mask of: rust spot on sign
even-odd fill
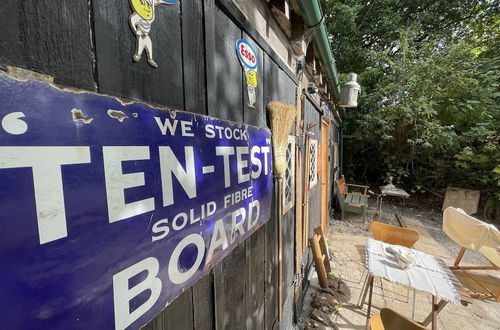
[[[124,112],[116,110],[111,110],[110,108],[107,112],[108,116],[109,116],[116,119],[120,122],[123,122],[124,119],[129,118]]]
[[[94,118],[85,116],[81,110],[74,108],[71,110],[72,116],[72,118],[74,122],[81,121],[86,124],[90,124],[93,120],[93,119]]]
[[[134,113],[136,112],[132,113],[132,117],[137,118],[138,118],[139,114],[138,116],[138,113]]]

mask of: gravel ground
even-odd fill
[[[450,256],[455,257],[460,250],[460,246],[450,239],[442,230],[442,211],[431,202],[426,205],[422,205],[422,201],[418,201],[419,204],[413,202],[406,206],[404,212],[405,216],[419,220],[433,238],[435,240],[446,249]],[[348,232],[354,233],[370,237],[370,233],[369,224],[365,224],[361,223],[361,216],[350,214],[346,214],[347,221],[336,221],[336,225]],[[401,214],[403,210],[400,200],[388,198],[384,198],[383,203],[380,221],[396,225],[400,225],[396,219],[395,214]],[[467,250],[462,260],[463,262],[478,265],[491,265],[482,255],[479,251],[471,250]],[[377,218],[376,213],[376,198],[370,198],[370,208],[368,212],[368,218],[371,219]],[[333,218],[337,219],[339,216],[337,215]]]

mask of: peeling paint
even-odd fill
[[[81,110],[74,108],[71,111],[72,114],[72,118],[74,122],[82,121],[85,124],[89,124],[93,121],[93,117],[88,117],[83,114],[82,110]]]
[[[21,68],[11,66],[7,66],[6,68],[6,72],[11,75],[16,76],[19,80],[26,81],[31,80],[29,79],[34,79],[43,81],[53,83],[54,79],[54,77],[52,76],[43,74],[29,70]]]
[[[138,113],[134,113],[136,112],[132,113],[132,117],[137,118],[139,117]]]
[[[145,101],[139,101],[127,99],[122,98],[104,93],[99,93],[87,90],[84,90],[76,88],[63,86],[50,82],[45,82],[45,83],[56,90],[65,91],[77,94],[83,94],[103,96],[111,98],[119,102],[122,106],[126,106],[135,104],[139,104],[148,106],[152,110],[157,110],[161,111],[168,112],[172,115],[172,112],[176,113],[178,112],[183,113],[187,113],[191,115],[193,113],[182,110],[169,108]],[[28,78],[26,77],[22,78],[9,73],[5,71],[0,70],[0,76],[5,76],[12,79],[22,82],[33,80],[34,81],[39,81],[43,79]],[[205,120],[211,120],[216,119],[222,122],[227,123],[232,125],[237,124],[242,124],[234,121],[221,119],[214,117],[206,115],[198,114],[197,116],[205,118]],[[270,132],[269,128],[243,124],[243,126],[248,127],[254,127],[260,130]]]
[[[175,119],[176,115],[176,111],[174,110],[169,110],[170,117],[173,119]]]
[[[109,109],[107,112],[107,113],[109,117],[117,119],[119,122],[123,122],[124,120],[125,119],[130,117],[122,111],[115,110]]]

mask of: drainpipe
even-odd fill
[[[339,100],[340,96],[340,92],[338,76],[334,58],[332,53],[327,35],[322,13],[320,5],[318,0],[296,0],[301,13],[302,18],[305,24],[309,28],[314,28],[313,35],[313,40],[315,49],[323,65],[323,68],[326,70],[330,88],[334,93],[335,98]]]

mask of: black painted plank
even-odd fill
[[[246,245],[243,241],[233,251],[215,266],[214,271],[214,288],[216,323],[216,329],[244,329],[246,322],[245,276],[246,268]]]
[[[254,48],[257,54],[258,59],[257,78],[256,96],[256,100],[254,108],[250,108],[248,105],[248,96],[246,82],[246,77],[243,77],[244,81],[243,87],[244,103],[244,122],[247,124],[262,127],[266,127],[266,120],[264,100],[264,87],[263,80],[264,73],[263,54],[264,54],[262,50],[248,34],[243,33],[243,38],[249,42]]]
[[[163,321],[163,327],[161,330],[168,329],[187,329],[185,330],[193,329],[193,320],[192,291],[191,287],[184,292],[177,298],[164,310]],[[159,330],[161,329],[153,329],[155,330]]]
[[[263,253],[266,239],[266,231],[262,226],[246,240],[247,267],[246,276],[246,298],[247,310],[246,325],[247,329],[264,329],[265,289],[265,254]]]
[[[213,281],[213,272],[211,271],[203,277],[192,287],[193,297],[194,327],[195,330],[210,330],[215,328],[214,302]]]
[[[278,85],[272,87],[278,90],[278,97],[281,102],[292,105],[296,105],[296,92],[297,86],[293,80],[289,78],[289,77],[281,68],[278,72],[278,81],[279,81]],[[293,124],[290,135],[295,135],[295,124]]]
[[[287,104],[295,105],[296,91],[296,85],[286,74],[283,70],[279,69],[278,72],[278,80],[279,82],[276,86],[272,86],[278,90],[278,96],[280,101]]]
[[[162,311],[153,319],[141,328],[141,330],[163,330],[164,328],[164,315],[165,311]]]
[[[266,260],[265,267],[265,314],[264,318],[265,324],[265,329],[273,329],[273,328],[277,321],[277,313],[276,304],[278,283],[277,280],[277,243],[276,208],[273,206],[270,220],[264,225],[266,233],[265,248],[265,256]],[[271,205],[276,205],[274,195]]]
[[[54,76],[55,82],[64,85],[90,90],[94,90],[93,69],[93,59],[91,29],[89,19],[90,12],[87,0],[65,0],[55,1],[31,0],[2,0],[0,4],[0,21],[5,28],[0,35],[0,67],[4,68],[9,65],[23,68],[49,75]]]
[[[294,266],[294,255],[295,257],[294,243],[295,233],[294,208],[292,208],[283,216],[282,223],[282,234],[283,240],[282,255],[283,253],[282,260],[283,264],[282,268],[283,272],[282,281],[283,303],[282,301],[283,309],[283,318],[280,324],[280,328],[288,329],[292,327],[294,312],[293,308],[294,292],[293,288]]]
[[[255,40],[268,56],[269,55],[278,65],[293,81],[298,82],[297,77],[295,74],[280,57],[260,34],[249,20],[247,20],[243,13],[238,9],[236,5],[229,0],[216,0],[216,4],[243,30]]]
[[[267,106],[268,103],[274,101],[279,101],[278,84],[279,86],[279,73],[280,69],[276,63],[266,54],[264,56],[264,104]]]
[[[264,97],[264,103],[266,106],[269,102],[276,101],[288,104],[295,105],[296,97],[296,85],[294,81],[288,77],[284,71],[266,54],[264,54],[264,90],[265,88]],[[295,134],[295,126],[293,123],[290,135]]]
[[[214,78],[216,77],[215,64],[215,19],[214,15],[216,8],[213,0],[206,0],[203,2],[205,37],[205,66],[207,82],[206,83],[206,91],[207,113],[208,115],[215,110],[217,106],[216,85],[214,82]]]
[[[186,111],[203,114],[207,113],[206,105],[205,70],[205,53],[203,15],[203,1],[181,1],[182,23],[182,37],[183,59],[184,85],[184,107]]]
[[[210,67],[207,72],[207,84],[210,86],[208,92],[212,94],[208,106],[208,115],[237,122],[243,122],[243,95],[242,91],[243,81],[243,71],[235,51],[235,44],[237,40],[241,38],[241,31],[219,8],[213,8],[214,22],[213,52],[211,52],[207,46],[207,66],[210,62]],[[207,30],[207,38],[210,38],[208,34],[213,31]]]
[[[135,63],[132,59],[136,45],[136,38],[129,26],[129,16],[133,13],[128,1],[118,0],[108,0],[106,1],[93,1],[96,48],[98,65],[99,92],[151,102],[178,109],[183,109],[183,85],[180,7],[179,1],[173,5],[158,5],[155,10],[156,16],[151,28],[150,36],[152,41],[153,57],[159,68],[152,68],[146,61],[147,56],[145,50],[139,62]]]
[[[193,324],[193,312],[192,301],[193,297],[192,288],[189,288],[184,292],[147,324],[140,329],[145,330],[154,330],[177,329],[194,329]]]

